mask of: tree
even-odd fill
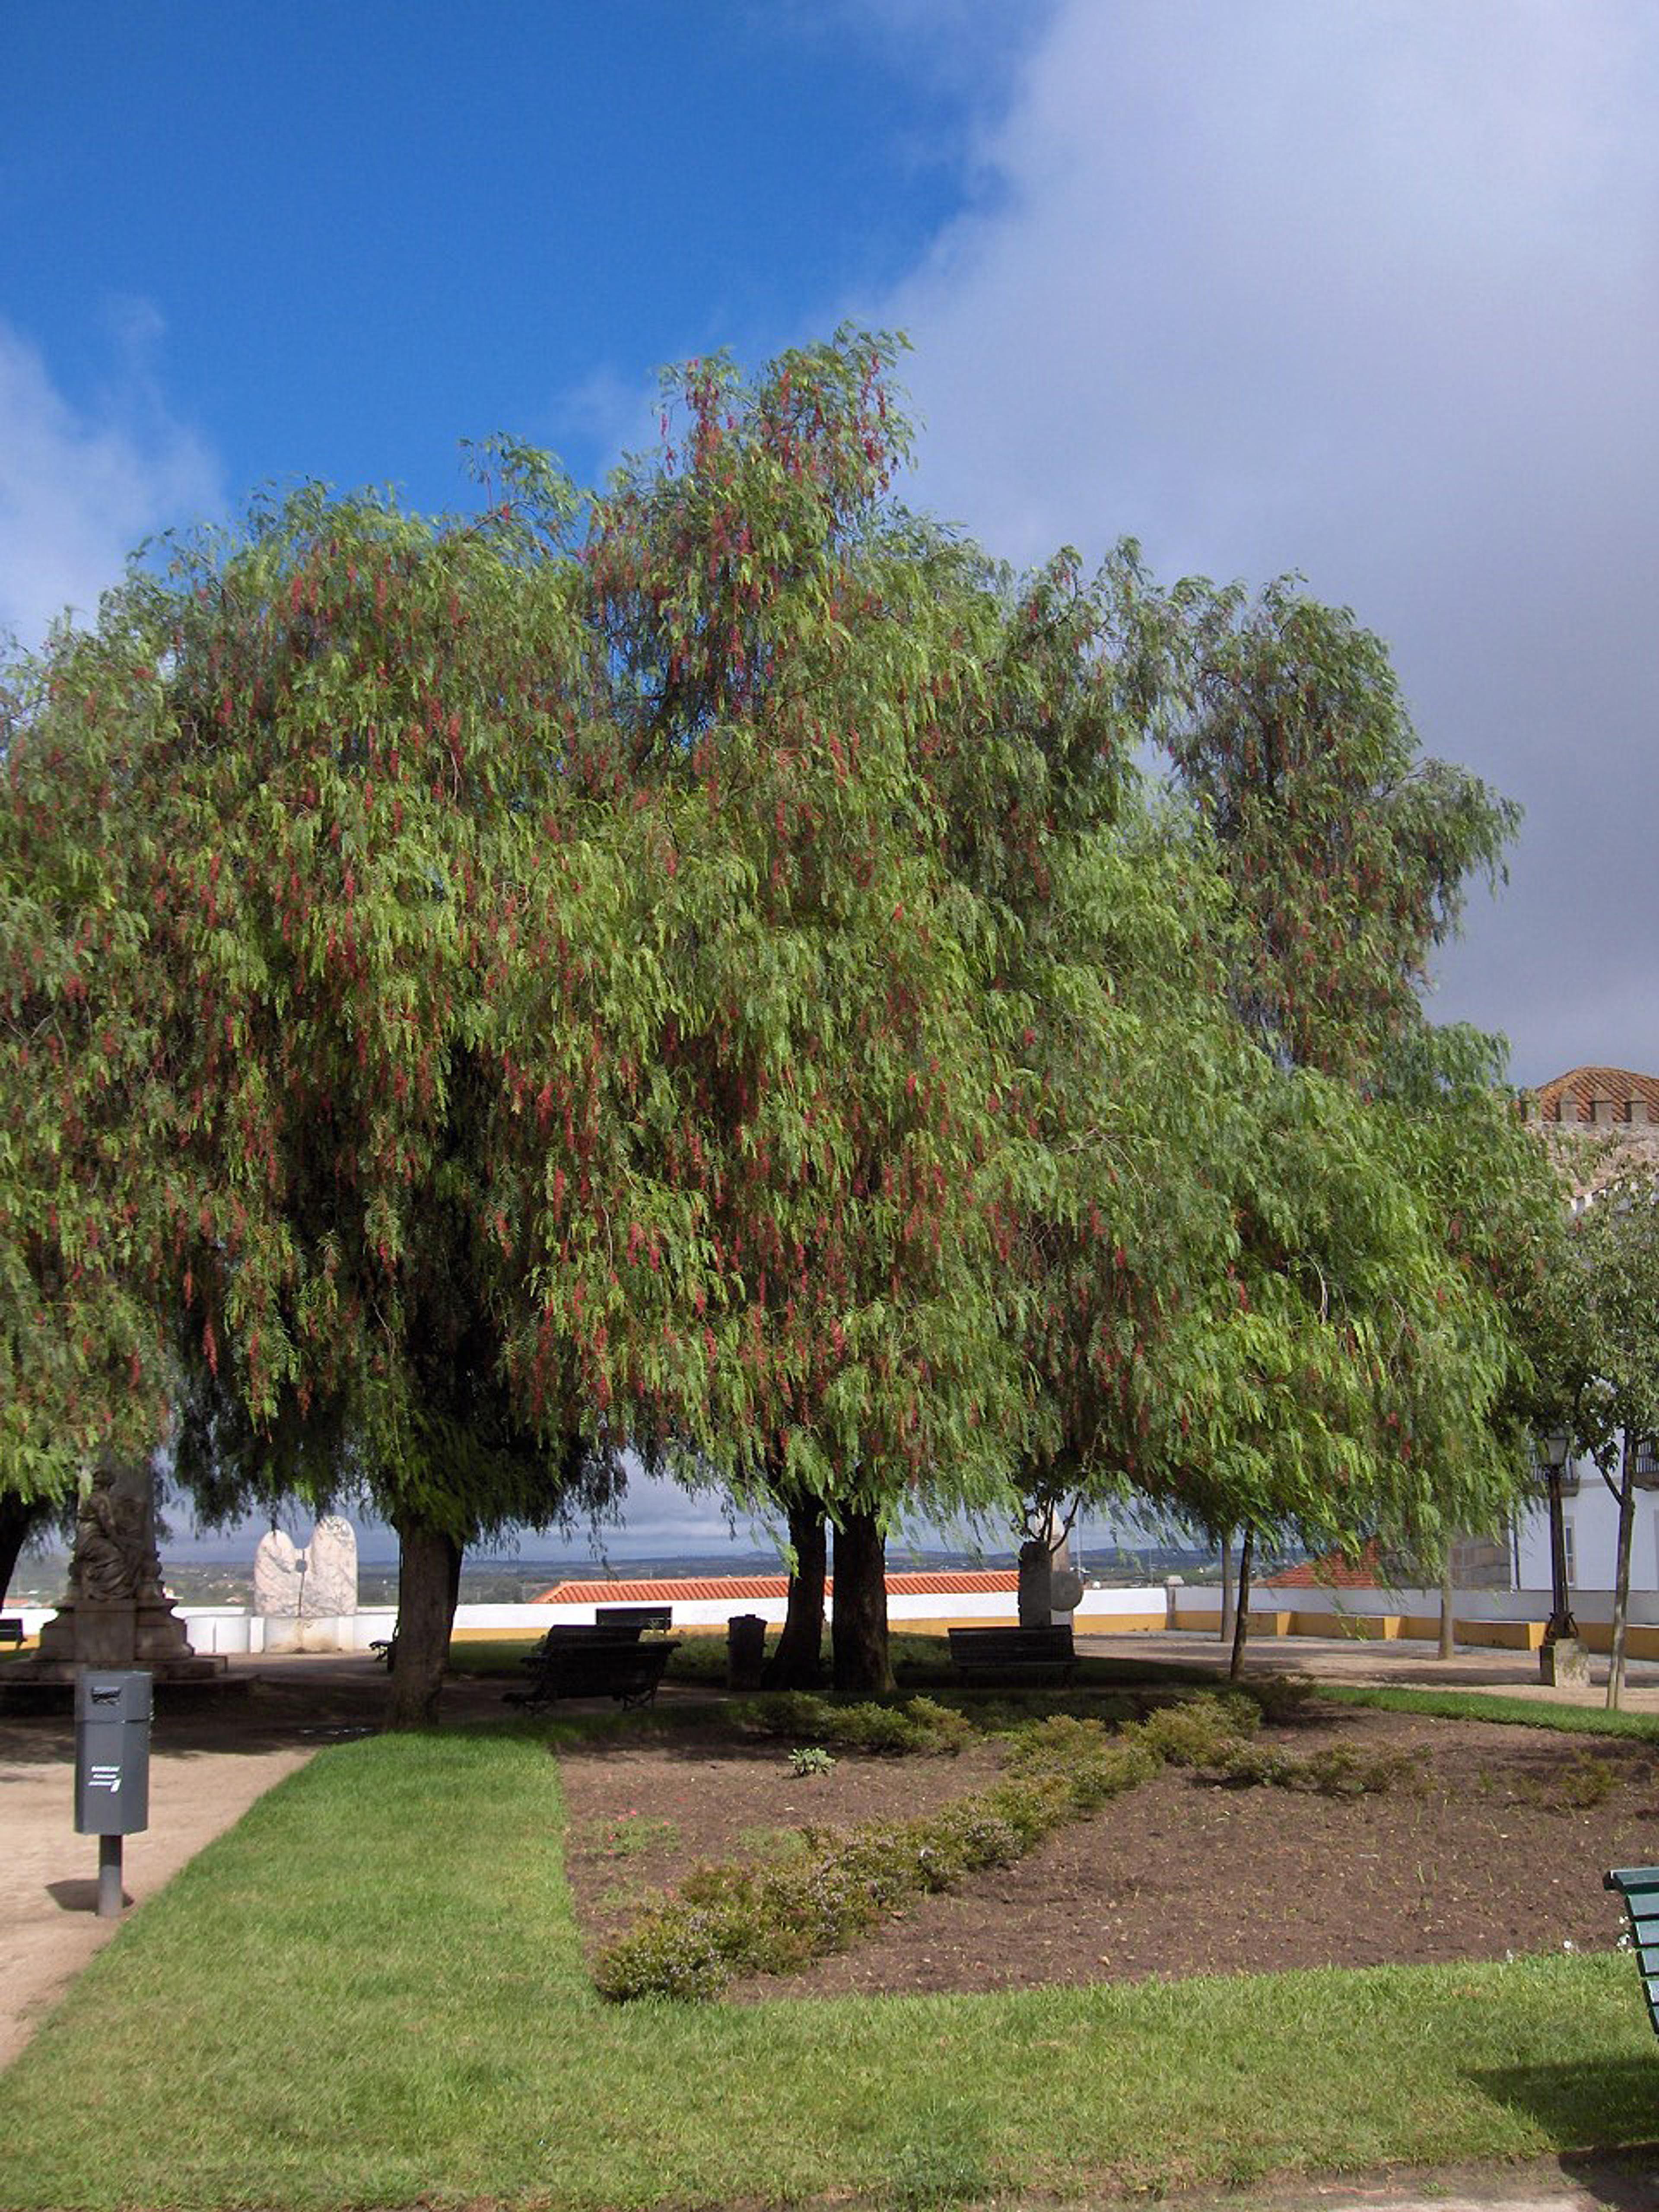
[[[1568,1231],[1569,1265],[1561,1270],[1557,1288],[1558,1319],[1578,1385],[1573,1391],[1575,1439],[1589,1451],[1619,1504],[1615,1586],[1607,1705],[1617,1710],[1622,1694],[1635,1492],[1639,1454],[1659,1433],[1659,1173],[1632,1165],[1597,1191],[1593,1202],[1571,1218]]]
[[[1073,1160],[1103,1237],[1092,1254],[1073,1233],[1082,1209],[1039,1211],[1032,1224],[1033,1279],[1049,1275],[1048,1338],[1032,1347],[1052,1440],[1037,1482],[1135,1491],[1205,1528],[1352,1545],[1381,1528],[1425,1548],[1492,1515],[1516,1480],[1525,1357],[1505,1319],[1505,1297],[1532,1264],[1532,1237],[1549,1204],[1535,1159],[1493,1085],[1498,1055],[1486,1041],[1426,1025],[1416,994],[1428,953],[1455,924],[1468,872],[1495,865],[1514,811],[1459,772],[1419,760],[1382,647],[1343,615],[1276,585],[1255,605],[1199,582],[1156,593],[1126,548],[1101,583],[1120,698],[1163,738],[1203,829],[1185,860],[1184,911],[1196,939],[1183,965],[1166,956],[1145,970],[1182,1035],[1159,1068],[1184,1112],[1184,1127],[1090,1091],[1090,1066],[1068,1068],[1048,1085],[1073,1123]],[[1143,1179],[1159,1203],[1135,1212],[1136,1179],[1080,1133],[1138,1127]]]
[[[722,363],[694,366],[676,397],[684,434],[660,453],[629,465],[593,510],[583,558],[586,621],[609,704],[571,734],[568,780],[611,813],[632,897],[604,930],[635,986],[596,1032],[591,1066],[575,1084],[526,1060],[520,1140],[504,1125],[495,1152],[534,1249],[517,1370],[533,1376],[540,1345],[580,1341],[580,1389],[641,1437],[788,1512],[795,1553],[786,1651],[793,1666],[817,1666],[826,1517],[836,1526],[836,1679],[850,1688],[887,1685],[882,1528],[917,1489],[956,1501],[1001,1489],[1000,1428],[1018,1411],[1018,1376],[1000,1328],[981,1169],[996,1138],[996,1066],[980,1021],[976,963],[939,853],[946,826],[927,764],[957,689],[978,678],[956,638],[956,599],[939,599],[935,543],[884,500],[905,433],[885,381],[891,347],[854,337],[785,357],[748,383]],[[592,1139],[575,1176],[547,1178],[535,1127],[574,1120]],[[595,1087],[610,1085],[612,1109],[592,1112]],[[592,959],[572,939],[557,962]]]
[[[522,966],[536,957],[518,927],[550,821],[567,805],[562,733],[584,678],[583,641],[564,611],[570,566],[556,556],[562,495],[544,477],[478,520],[430,525],[380,500],[302,492],[233,538],[184,545],[165,579],[136,569],[90,634],[59,636],[11,729],[4,832],[15,898],[7,928],[9,1091],[37,1091],[28,1144],[58,1168],[53,1206],[9,1220],[4,1261],[39,1305],[50,1359],[12,1425],[64,1419],[70,1449],[118,1436],[153,1445],[172,1406],[217,1405],[217,1433],[264,1475],[325,1492],[345,1480],[367,1489],[400,1534],[402,1620],[390,1712],[404,1724],[433,1717],[461,1543],[495,1522],[551,1518],[571,1498],[582,1409],[544,1372],[533,1403],[508,1395],[501,1328],[514,1262],[489,1187],[490,1101],[513,1058]],[[592,1430],[600,1496],[608,1480],[606,1438]],[[198,1382],[179,1385],[179,1347]]]

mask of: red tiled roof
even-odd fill
[[[1304,1562],[1259,1578],[1259,1588],[1304,1588],[1372,1589],[1382,1585],[1379,1545],[1374,1540],[1366,1546],[1356,1563],[1346,1563],[1339,1554],[1329,1554],[1318,1560]]]
[[[641,1604],[782,1598],[787,1595],[787,1578],[781,1575],[708,1578],[562,1581],[541,1594],[533,1602],[570,1604]],[[1017,1591],[1017,1569],[937,1572],[892,1572],[885,1578],[890,1595],[962,1595]],[[833,1590],[833,1577],[828,1577],[827,1587]]]
[[[1528,1104],[1546,1123],[1592,1125],[1597,1103],[1613,1107],[1618,1119],[1595,1126],[1651,1126],[1659,1121],[1659,1078],[1620,1068],[1587,1065],[1572,1069],[1540,1085],[1529,1095]]]

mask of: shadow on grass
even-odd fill
[[[1543,2130],[1565,2164],[1572,2158],[1593,2166],[1604,2154],[1583,2146],[1618,2146],[1621,2159],[1659,2150],[1659,2054],[1471,2070],[1466,2077],[1494,2102],[1523,2114]],[[1605,2198],[1609,2204],[1652,2207],[1656,2200],[1651,2172],[1636,2195]]]

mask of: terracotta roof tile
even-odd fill
[[[1659,1126],[1659,1078],[1616,1067],[1586,1066],[1572,1069],[1545,1083],[1528,1096],[1529,1107],[1535,1106],[1538,1117],[1547,1122],[1607,1127]],[[1598,1103],[1612,1109],[1613,1117],[1596,1123],[1594,1111]]]
[[[1367,1545],[1356,1561],[1348,1563],[1337,1554],[1328,1554],[1318,1560],[1303,1562],[1257,1579],[1259,1588],[1289,1588],[1373,1589],[1383,1584],[1379,1547],[1375,1540]]]
[[[641,1604],[782,1598],[787,1595],[787,1578],[781,1575],[705,1578],[593,1579],[562,1581],[541,1594],[533,1602],[570,1604]],[[889,1594],[896,1595],[963,1595],[1017,1591],[1018,1570],[997,1570],[927,1572],[891,1572],[886,1578]],[[833,1577],[826,1583],[833,1590]]]

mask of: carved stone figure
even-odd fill
[[[262,1618],[294,1620],[301,1613],[304,1558],[284,1531],[274,1528],[261,1538],[256,1551],[253,1571],[254,1613]]]
[[[307,1619],[327,1619],[356,1613],[358,1602],[358,1569],[356,1540],[351,1524],[340,1516],[327,1516],[315,1525],[308,1548],[301,1609]]]
[[[33,1674],[46,1680],[66,1678],[79,1666],[149,1668],[159,1680],[209,1679],[223,1669],[224,1662],[192,1654],[184,1626],[164,1590],[155,1537],[154,1474],[147,1463],[100,1465],[79,1506],[66,1595],[57,1613],[43,1626]]]

